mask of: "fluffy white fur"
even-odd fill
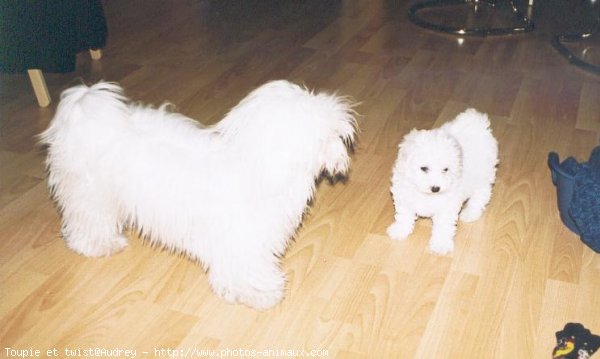
[[[432,235],[429,246],[432,251],[439,254],[445,254],[453,251],[457,220],[469,222],[479,219],[491,197],[498,160],[498,148],[496,139],[492,135],[487,115],[480,113],[473,109],[469,109],[435,130],[413,130],[405,136],[399,147],[399,153],[393,170],[391,191],[395,207],[395,221],[386,231],[392,239],[401,240],[412,234],[416,217],[430,217],[433,221]]]
[[[99,83],[90,87],[82,85],[65,90],[51,125],[39,138],[48,146],[48,183],[62,215],[62,235],[70,249],[86,256],[106,256],[122,250],[128,244],[122,230],[127,227],[136,228],[145,238],[168,249],[182,252],[201,263],[208,272],[210,284],[215,292],[229,302],[240,302],[259,309],[269,308],[282,300],[285,278],[279,267],[279,260],[300,223],[307,205],[315,190],[315,179],[324,172],[333,175],[346,173],[350,162],[348,150],[354,140],[356,125],[352,105],[347,99],[324,93],[314,93],[286,81],[273,81],[254,90],[214,126],[204,127],[183,115],[170,112],[164,104],[159,109],[130,103],[122,94],[122,89],[115,83]]]

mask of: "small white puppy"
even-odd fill
[[[498,145],[490,130],[490,123],[487,116],[470,108],[436,130],[413,130],[405,136],[399,147],[399,153],[393,170],[391,191],[395,207],[395,221],[386,231],[392,239],[401,240],[412,234],[416,217],[431,217],[433,222],[432,234],[429,246],[432,251],[439,254],[446,254],[453,250],[456,225],[460,212],[460,220],[466,222],[474,221],[479,219],[491,197],[498,160]]]
[[[185,116],[168,111],[165,105],[155,108],[129,103],[116,83],[99,83],[90,87],[78,86],[64,92],[52,123],[39,139],[48,146],[48,183],[62,216],[62,235],[70,249],[86,256],[106,256],[122,250],[128,244],[123,232],[125,227],[136,228],[143,237],[167,249],[182,252],[201,263],[208,272],[210,284],[215,292],[229,302],[240,302],[259,309],[270,308],[282,299],[285,280],[278,263],[301,221],[307,205],[315,190],[315,179],[324,172],[333,175],[346,173],[350,162],[348,151],[354,139],[356,125],[352,105],[347,99],[324,93],[314,93],[286,81],[273,81],[254,90],[214,126],[204,127]]]

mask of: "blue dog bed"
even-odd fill
[[[583,242],[595,251],[600,253],[600,145],[593,150],[587,163],[578,163],[572,156],[560,163],[557,153],[551,152],[548,156],[548,164],[550,168],[553,182],[557,188],[557,199],[561,220],[569,229],[580,236]]]

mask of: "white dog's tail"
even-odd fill
[[[57,138],[67,135],[73,124],[81,125],[81,121],[96,121],[101,118],[104,121],[121,121],[127,113],[126,99],[122,94],[122,88],[118,85],[114,83],[104,82],[101,82],[89,87],[85,85],[75,86],[64,91],[61,95],[61,99],[54,117],[48,129],[39,135],[39,139],[42,144],[51,145],[56,142]]]

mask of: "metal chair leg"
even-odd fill
[[[599,31],[600,27],[600,17],[595,27],[595,28],[587,32],[568,34],[559,34],[552,37],[551,43],[554,48],[565,58],[572,64],[586,71],[600,75],[600,64],[592,64],[577,56],[562,43],[565,43],[579,41],[587,39]]]
[[[507,0],[512,12],[520,25],[511,27],[454,27],[437,24],[428,21],[419,16],[419,11],[458,5],[481,6],[487,6],[493,8],[497,6],[496,0],[424,0],[426,1],[416,3],[409,8],[408,16],[411,21],[417,25],[431,30],[459,36],[477,36],[481,37],[490,36],[519,34],[524,33],[531,32],[534,27],[533,22],[525,15],[520,12],[515,5],[513,0]]]

